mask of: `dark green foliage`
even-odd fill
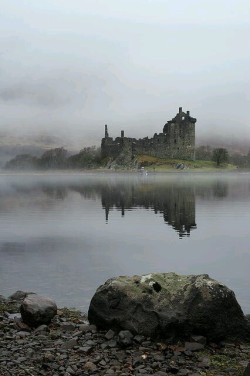
[[[48,150],[39,158],[33,157],[27,154],[19,155],[14,158],[5,164],[5,168],[10,169],[34,169],[32,168],[41,169],[48,169],[87,168],[95,168],[101,165],[101,158],[100,149],[94,146],[90,146],[92,147],[87,147],[81,150],[78,154],[72,155],[69,157],[67,156],[68,152],[62,147]]]
[[[246,163],[249,168],[250,166],[250,149],[246,157]]]
[[[217,166],[221,166],[223,164],[227,164],[229,159],[229,157],[227,149],[223,148],[217,148],[213,149],[212,159],[216,164]]]
[[[60,148],[51,149],[45,152],[38,161],[38,166],[41,168],[46,168],[44,169],[53,168],[65,168],[67,164],[67,150],[66,150],[62,147]]]
[[[101,162],[101,158],[100,149],[98,149],[94,146],[90,146],[92,147],[86,147],[83,149],[77,154],[73,155],[68,158],[68,166],[71,168],[93,168],[98,166]]]
[[[244,168],[250,166],[250,163],[249,163],[246,155],[244,155],[237,153],[233,153],[235,154],[230,155],[229,159],[230,163],[234,164],[239,167],[242,168]]]
[[[38,159],[28,154],[21,154],[19,155],[7,162],[5,168],[10,169],[23,169],[21,170],[29,169],[33,169],[37,168],[38,163]]]

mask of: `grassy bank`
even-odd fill
[[[175,159],[166,159],[145,155],[139,155],[137,159],[138,164],[145,167],[149,171],[162,172],[170,170],[177,170],[184,171],[182,170],[203,171],[207,172],[212,171],[232,171],[237,169],[236,165],[228,164],[224,164],[218,167],[215,162],[211,161],[198,160],[192,161],[183,160]],[[176,167],[179,166],[179,168]]]

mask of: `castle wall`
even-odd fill
[[[162,158],[193,160],[195,159],[195,125],[196,119],[190,117],[189,112],[183,113],[181,107],[175,118],[166,123],[163,129],[163,133],[156,134],[151,138],[146,137],[142,139],[139,139],[124,137],[124,131],[121,132],[121,136],[115,139],[108,137],[108,133],[105,125],[105,138],[102,139],[102,156],[107,157],[116,158],[122,153],[129,155],[133,158],[139,154],[144,154]]]

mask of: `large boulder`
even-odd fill
[[[141,276],[136,275],[132,277],[124,276],[110,279],[98,288],[91,301],[88,313],[89,322],[96,325],[100,328],[118,330],[128,330],[135,334],[140,334],[152,337],[186,338],[191,334],[205,335],[209,340],[217,341],[226,337],[244,337],[248,331],[246,320],[233,292],[224,285],[210,278],[207,274],[199,275],[178,275],[174,273],[154,273]]]
[[[52,300],[46,297],[40,296],[36,294],[31,294],[26,296],[26,298],[21,302],[20,310],[23,322],[32,327],[37,327],[43,324],[49,324],[52,318],[56,315],[57,311],[57,307],[56,303]]]

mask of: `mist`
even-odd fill
[[[0,63],[0,132],[2,137],[6,134],[13,137],[35,138],[47,135],[56,138],[57,142],[66,147],[73,145],[78,148],[92,144],[99,145],[104,133],[104,124],[108,124],[110,136],[117,137],[123,128],[126,136],[137,137],[151,136],[156,132],[161,132],[164,124],[176,114],[180,105],[184,111],[189,110],[197,120],[196,134],[198,142],[209,136],[216,139],[241,140],[249,144],[250,130],[247,112],[250,96],[249,82],[250,72],[248,41],[250,33],[250,3],[245,0],[198,1],[190,0],[175,2],[164,0],[112,0],[70,1],[46,0],[41,3],[24,0],[3,0],[1,4],[0,27],[1,58]]]

